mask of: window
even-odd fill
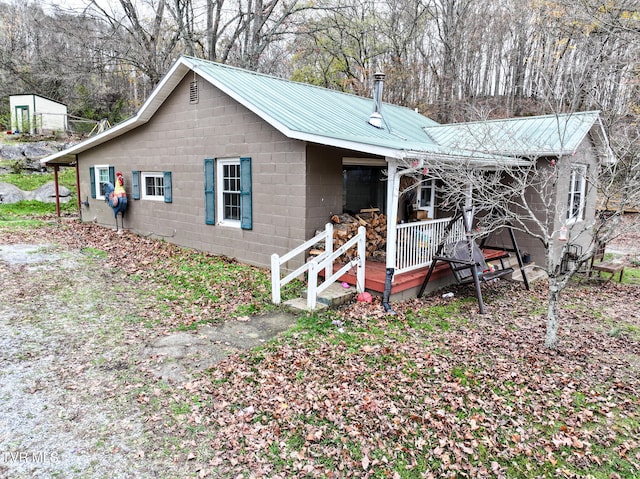
[[[238,227],[244,229],[252,229],[252,199],[251,158],[235,158],[231,159],[205,159],[204,164],[205,214],[205,224],[220,225]]]
[[[433,219],[435,212],[434,210],[435,206],[435,179],[426,179],[421,182],[420,187],[418,185],[416,209],[427,211],[427,217]]]
[[[134,200],[144,200],[163,201],[166,203],[172,203],[172,175],[170,171],[158,172],[148,172],[132,171],[132,196]]]
[[[218,160],[217,170],[218,186],[217,184],[218,194],[218,213],[219,223],[228,225],[239,226],[241,209],[240,202],[240,161],[239,160]]]
[[[574,165],[571,172],[569,189],[568,193],[567,220],[571,222],[584,219],[585,201],[586,177],[587,169],[586,165]]]
[[[142,199],[146,199],[160,201],[164,201],[164,177],[162,173],[154,173],[142,172],[142,184],[143,186],[141,195]]]
[[[97,165],[90,168],[91,194],[92,198],[105,200],[105,189],[108,182],[115,184],[115,170],[113,166],[103,165]]]
[[[347,212],[358,213],[361,209],[376,207],[383,211],[386,209],[386,183],[385,168],[377,166],[351,165],[343,165],[343,211]]]

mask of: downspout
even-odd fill
[[[399,198],[399,190],[400,178],[404,175],[415,171],[423,167],[425,160],[420,160],[414,167],[398,171],[397,159],[387,158],[388,166],[387,205],[387,240],[386,263],[385,285],[383,295],[382,305],[386,312],[396,314],[389,303],[395,269],[397,246],[397,222]]]

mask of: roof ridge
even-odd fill
[[[272,81],[274,80],[313,89],[327,93],[340,95],[344,95],[364,100],[373,100],[373,96],[363,96],[350,92],[334,89],[300,81],[273,75],[232,65],[186,55],[182,55],[182,58],[189,60],[196,63],[204,63],[231,70],[242,73],[254,75]],[[388,102],[383,100],[382,104],[397,108],[402,108],[410,110],[414,110],[413,108]]]
[[[588,110],[588,111],[565,113],[556,113],[539,115],[503,118],[499,119],[483,120],[478,120],[463,122],[439,124],[423,127],[427,128],[447,127],[467,125],[481,124],[505,122],[511,122],[531,120],[538,120],[543,118],[560,117],[583,116],[594,114],[600,115],[600,110]]]

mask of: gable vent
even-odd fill
[[[189,103],[194,104],[198,103],[199,98],[198,83],[197,81],[193,81],[190,83],[189,96]]]

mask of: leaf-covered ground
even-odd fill
[[[165,384],[146,373],[145,360],[139,362],[135,378],[122,378],[120,394],[139,409],[148,442],[139,454],[140,461],[160,455],[171,458],[176,470],[167,469],[165,477],[259,478],[324,477],[418,478],[423,477],[488,477],[503,478],[561,477],[640,478],[640,292],[637,285],[575,283],[564,293],[561,313],[560,348],[554,352],[544,349],[545,285],[539,284],[530,292],[505,281],[484,288],[487,314],[479,316],[472,289],[458,288],[454,299],[446,300],[436,296],[394,305],[398,315],[386,316],[378,304],[352,304],[339,311],[300,317],[296,329],[260,349],[228,358],[196,379],[184,384]],[[201,273],[197,266],[203,258],[165,243],[127,235],[126,241],[101,227],[71,223],[63,227],[44,227],[35,232],[3,232],[3,242],[56,241],[68,248],[103,254],[105,267],[121,269],[129,283],[154,299],[146,303],[137,320],[147,335],[268,310],[268,276],[262,269],[241,267],[229,259],[225,271],[235,271],[226,283],[212,280],[221,273]],[[127,336],[130,344],[141,339]]]

